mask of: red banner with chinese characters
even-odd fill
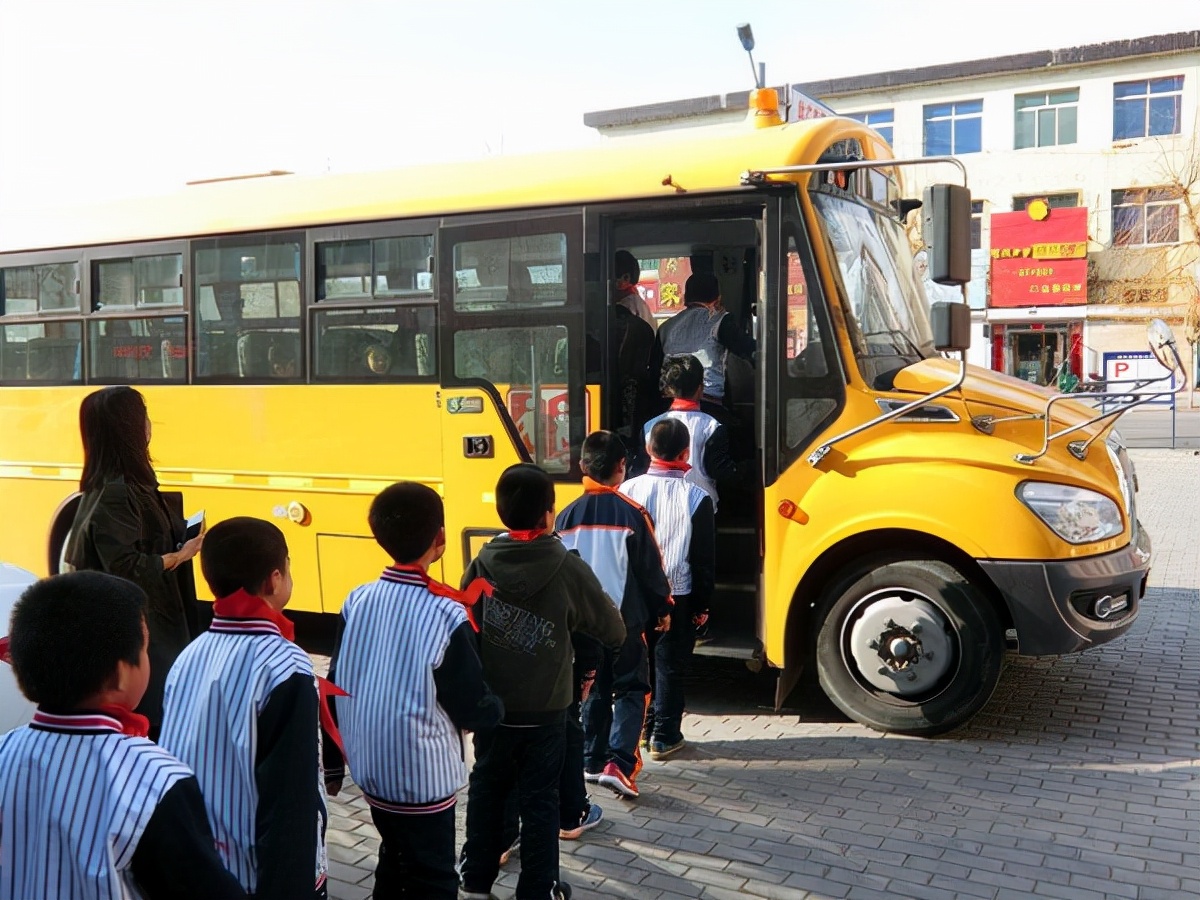
[[[991,218],[990,306],[1001,308],[1040,306],[1082,305],[1087,303],[1087,209],[1083,207],[1040,209],[1031,204],[1029,211],[994,214]],[[1034,218],[1032,214],[1041,214],[1043,219]]]

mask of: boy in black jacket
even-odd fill
[[[582,712],[585,741],[585,779],[599,783],[623,798],[634,799],[640,795],[636,782],[642,763],[639,745],[651,690],[644,633],[649,627],[664,633],[671,627],[671,592],[649,514],[640,504],[616,490],[625,478],[627,450],[618,434],[601,430],[586,437],[581,454],[584,494],[565,508],[556,521],[563,543],[583,556],[619,609],[628,634],[618,651],[607,651]]]
[[[505,717],[500,727],[475,732],[475,762],[468,793],[467,836],[461,870],[465,897],[487,899],[498,870],[503,849],[504,802],[514,788],[518,793],[521,824],[521,871],[515,898],[570,898],[570,888],[559,880],[558,857],[559,817],[559,777],[563,762],[565,716],[574,699],[572,633],[585,633],[605,646],[619,646],[625,634],[621,618],[587,565],[553,536],[555,487],[547,474],[534,465],[520,464],[506,469],[496,487],[497,511],[509,531],[486,544],[464,574],[464,585],[481,576],[495,585],[494,596],[480,600],[480,645],[485,680],[505,703]]]

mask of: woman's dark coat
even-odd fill
[[[173,661],[198,632],[194,579],[190,562],[169,571],[163,571],[163,555],[177,550],[183,539],[185,527],[179,494],[163,494],[156,487],[130,483],[118,478],[105,484],[103,489],[84,492],[67,543],[65,561],[76,569],[97,570],[128,579],[143,589],[148,597],[146,616],[149,634],[150,679],[148,689],[137,711],[149,718],[153,726],[161,725],[164,683]]]

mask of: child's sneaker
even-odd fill
[[[520,835],[518,834],[511,845],[504,851],[500,855],[499,865],[503,867],[515,856],[519,855],[520,845]]]
[[[667,741],[655,739],[651,745],[649,754],[651,759],[657,761],[665,760],[675,754],[686,746],[686,740],[681,736],[677,741]]]
[[[559,836],[561,840],[577,840],[587,831],[599,824],[603,817],[603,812],[600,806],[594,803],[590,803],[587,811],[581,818],[580,824],[576,827],[571,829],[560,829]]]
[[[552,900],[571,900],[572,894],[572,890],[569,884],[559,881],[551,894]]]
[[[584,771],[584,780],[588,783],[598,783],[603,773],[601,772],[593,772],[586,769]]]
[[[599,784],[610,789],[622,798],[634,799],[638,798],[640,794],[632,777],[628,776],[619,768],[615,762],[609,762],[605,767],[598,780]]]

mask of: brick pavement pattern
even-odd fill
[[[1200,640],[1200,455],[1194,451],[1138,450],[1132,453],[1140,477],[1139,516],[1154,537],[1155,561],[1140,619],[1126,636],[1089,653],[1042,659],[1010,658],[995,696],[971,724],[947,737],[929,740],[882,735],[846,720],[823,698],[807,697],[799,708],[773,713],[769,681],[729,663],[704,662],[690,694],[693,708],[684,725],[691,746],[668,763],[647,763],[635,804],[596,794],[606,813],[604,822],[580,841],[561,844],[563,876],[581,897],[643,898],[647,900],[763,898],[1048,898],[1083,900],[1200,897]],[[352,787],[332,803],[330,827],[331,898],[353,900],[369,897],[378,840],[362,798]],[[496,886],[497,897],[511,898],[518,863],[512,862]]]

